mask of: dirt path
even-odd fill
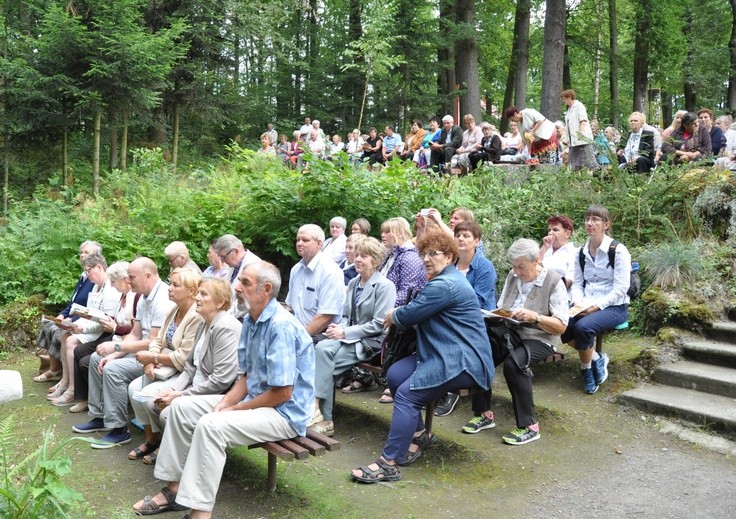
[[[343,450],[309,462],[280,463],[279,487],[274,497],[263,492],[266,454],[260,450],[234,454],[226,469],[215,510],[217,519],[269,517],[316,518],[414,518],[521,517],[625,518],[733,517],[736,506],[736,462],[731,457],[709,451],[658,432],[654,420],[616,404],[613,397],[627,381],[618,376],[614,361],[610,383],[592,397],[581,393],[573,360],[536,370],[535,391],[543,438],[527,446],[513,447],[502,444],[500,437],[513,427],[513,415],[502,375],[496,382],[496,428],[471,436],[458,432],[470,415],[470,404],[465,400],[451,416],[435,420],[435,429],[441,441],[413,466],[402,469],[403,480],[394,484],[358,485],[347,478],[349,469],[376,459],[384,442],[391,406],[377,404],[378,393],[338,396],[336,437],[342,442]],[[67,482],[87,497],[92,517],[119,518],[134,517],[129,508],[135,500],[160,488],[149,466],[127,460],[128,447],[97,451],[79,443],[73,448],[74,476]],[[70,426],[87,418],[52,407],[44,400],[45,385],[28,382],[24,400],[1,407],[0,414],[14,413],[19,422],[18,432],[26,446],[34,445],[42,428],[55,423],[60,436],[71,436]],[[24,354],[3,364],[23,372],[28,381],[35,361]],[[143,437],[137,432],[131,447]],[[162,516],[179,518],[180,513]]]

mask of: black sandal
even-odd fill
[[[412,439],[412,443],[418,446],[417,450],[413,452],[407,452],[405,459],[396,463],[400,466],[406,466],[415,462],[421,455],[423,450],[432,446],[436,441],[436,435],[428,433],[425,429],[421,435]]]
[[[143,463],[147,465],[155,465],[157,460],[158,454],[158,449],[157,449],[152,452],[153,453],[147,454],[143,457]]]
[[[161,441],[159,440],[152,443],[145,441],[141,446],[137,447],[130,452],[128,456],[128,460],[139,460],[152,453],[160,446]],[[145,450],[140,449],[144,445]]]
[[[182,511],[187,510],[190,508],[183,505],[178,504],[175,502],[176,494],[167,487],[162,487],[161,492],[168,503],[160,505],[153,500],[154,496],[146,496],[143,500],[143,507],[139,510],[134,510],[135,514],[143,516],[152,515],[170,511]]]
[[[366,466],[357,467],[364,474],[361,476],[357,476],[351,472],[351,476],[357,481],[370,484],[382,481],[397,481],[401,479],[401,475],[397,467],[393,465],[389,465],[381,456],[374,463],[379,466],[378,470],[374,470],[370,469]]]

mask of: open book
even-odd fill
[[[109,316],[100,310],[96,309],[89,308],[76,304],[72,304],[70,315],[76,315],[94,322],[99,323],[100,320],[109,318]]]
[[[577,304],[569,308],[569,317],[573,317],[575,316],[584,310],[585,310],[595,305],[584,303],[580,303],[582,304]]]
[[[42,323],[48,322],[52,322],[56,324],[60,328],[67,331],[74,332],[74,323],[69,320],[59,319],[55,317],[44,315],[42,315],[41,320]]]
[[[490,311],[486,310],[482,310],[484,318],[492,321],[497,320],[501,321],[505,321],[516,324],[523,324],[522,322],[512,318],[512,312],[508,310],[504,309],[497,309]]]

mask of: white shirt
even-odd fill
[[[574,275],[574,264],[578,257],[578,252],[579,248],[575,247],[573,243],[569,242],[555,252],[550,246],[542,258],[542,264],[550,270],[558,273],[567,280],[573,281]],[[567,290],[568,295],[568,299],[571,299],[571,290]]]
[[[287,305],[291,307],[297,319],[306,327],[317,314],[333,315],[332,323],[338,323],[341,317],[343,301],[345,294],[344,275],[338,265],[327,256],[320,252],[307,265],[303,259],[292,268],[289,283],[289,291],[285,301]]]
[[[612,268],[608,267],[609,259],[608,251],[613,238],[605,236],[597,250],[594,258],[590,256],[588,239],[583,247],[585,262],[585,270],[583,275],[578,259],[574,263],[575,272],[572,290],[572,301],[585,307],[598,306],[601,310],[610,306],[629,304],[627,293],[630,284],[631,256],[628,250],[624,245],[619,243],[616,249],[615,264]],[[582,286],[585,279],[585,287]]]

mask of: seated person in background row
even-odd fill
[[[330,158],[338,154],[339,152],[344,151],[345,147],[345,143],[343,143],[339,134],[334,134],[332,138],[332,142],[330,143],[329,150],[329,154]]]
[[[371,228],[370,222],[365,218],[361,217],[353,221],[351,225],[351,234],[361,234],[365,236],[369,236]]]
[[[468,157],[469,161],[469,171],[473,171],[477,168],[478,164],[484,161],[489,161],[493,163],[498,163],[501,153],[501,138],[492,132],[492,124],[485,122],[481,124],[481,129],[483,136],[480,143],[480,148],[476,151],[471,152]]]
[[[378,135],[378,133],[375,127],[370,127],[367,139],[364,139],[363,149],[363,153],[361,157],[361,162],[367,162],[371,165],[377,162],[382,152],[382,140]]]
[[[359,276],[350,281],[342,311],[342,317],[339,323],[329,325],[325,332],[327,339],[320,341],[316,346],[315,392],[323,420],[309,428],[314,432],[331,436],[334,432],[333,412],[334,376],[339,375],[359,363],[369,359],[380,350],[384,335],[384,315],[395,306],[396,289],[393,283],[387,279],[377,270],[387,250],[373,236],[358,240],[355,247],[355,266]],[[343,390],[347,393],[377,389],[377,383],[368,388],[356,381]]]
[[[577,259],[578,248],[573,243],[569,241],[571,236],[574,231],[574,225],[572,221],[569,217],[561,215],[556,215],[551,217],[547,220],[548,230],[547,235],[543,237],[543,244],[540,250],[540,260],[545,267],[560,274],[568,292],[568,298],[572,298],[570,290],[573,282],[574,272],[574,264]]]
[[[233,291],[231,299],[231,312],[237,318],[241,318],[248,309],[243,307],[239,303],[234,290],[236,282],[242,269],[248,264],[260,261],[260,258],[244,247],[243,242],[235,236],[231,234],[224,234],[215,243],[214,248],[221,261],[231,268],[231,274],[229,280]]]
[[[363,153],[363,145],[364,143],[360,135],[360,131],[358,129],[354,129],[351,133],[348,134],[348,141],[345,150],[348,154],[350,158],[350,163],[353,164],[357,163],[360,159]]]
[[[429,119],[429,129],[422,140],[422,144],[420,149],[416,153],[413,160],[421,170],[426,170],[431,162],[431,152],[432,154],[431,144],[438,141],[441,131],[440,127],[441,123],[438,117],[434,116]]]
[[[720,127],[714,124],[712,109],[702,108],[697,113],[699,126],[703,126],[709,133],[711,144],[711,148],[713,156],[718,156],[725,143],[724,133]]]
[[[323,230],[315,224],[306,224],[299,228],[296,239],[296,250],[301,259],[291,270],[288,293],[285,302],[285,307],[294,314],[299,322],[306,328],[309,335],[315,339],[315,343],[324,338],[323,333],[331,323],[339,322],[345,291],[343,273],[336,263],[321,252],[325,237]]]
[[[345,285],[347,286],[350,281],[358,275],[355,267],[354,260],[355,256],[354,255],[355,243],[366,237],[363,234],[355,233],[348,236],[346,240],[345,255],[345,259],[340,266],[343,271]]]
[[[400,156],[404,160],[413,160],[415,154],[421,147],[424,138],[427,132],[422,126],[422,122],[418,119],[414,119],[411,126],[411,131],[406,135],[404,147]]]
[[[290,144],[288,138],[285,134],[280,134],[278,139],[278,143],[276,147],[276,151],[277,155],[282,161],[287,162],[290,149]]]
[[[306,144],[302,138],[299,130],[293,131],[293,139],[290,144],[286,155],[285,162],[293,169],[301,169],[301,155],[305,152]]]
[[[271,140],[271,137],[268,132],[264,132],[260,137],[261,147],[256,152],[260,154],[275,155],[276,153],[276,149],[274,146],[274,141]]]
[[[202,274],[204,278],[217,277],[227,280],[231,279],[232,272],[232,268],[230,267],[221,260],[215,248],[217,242],[217,238],[210,240],[210,247],[209,245],[207,256],[210,266],[206,268]]]
[[[515,155],[521,151],[524,147],[521,135],[518,128],[518,123],[514,121],[509,121],[509,131],[504,134],[503,148],[501,152],[502,155]]]
[[[174,241],[167,246],[164,251],[172,271],[177,268],[189,268],[197,272],[201,275],[201,270],[193,260],[191,260],[188,249],[184,243],[180,241]]]
[[[238,351],[240,377],[225,395],[183,396],[175,399],[172,404],[154,474],[156,478],[168,482],[161,492],[137,502],[132,508],[140,515],[191,509],[190,519],[207,519],[211,518],[226,459],[226,448],[287,439],[305,435],[314,404],[314,349],[311,339],[294,317],[275,301],[282,282],[278,269],[271,264],[260,262],[247,266],[241,273],[237,289],[247,300],[249,311],[243,325]]]
[[[722,150],[721,149],[722,156],[716,160],[716,165],[723,168],[732,169],[736,169],[736,162],[733,161],[736,156],[736,128],[732,127],[733,119],[728,115],[724,115],[716,118],[716,124],[721,128],[724,133],[725,144]]]
[[[671,133],[670,137],[662,144],[662,161],[674,164],[679,164],[688,163],[708,158],[712,155],[710,135],[707,129],[703,126],[698,124],[698,120],[696,114],[689,112],[682,117],[682,123],[680,127]]]
[[[318,129],[313,129],[307,142],[312,158],[319,159],[324,158],[325,154],[325,143]]]
[[[59,381],[62,376],[61,351],[61,343],[62,335],[66,333],[53,322],[49,321],[42,325],[37,342],[37,346],[48,350],[50,366],[47,371],[36,376],[33,380],[37,382]],[[69,315],[73,304],[85,306],[88,296],[94,285],[83,270],[78,280],[68,304],[58,315],[56,319],[76,321],[79,317]],[[102,248],[99,243],[92,241],[85,241],[79,247],[79,259],[80,265],[87,256],[93,253],[102,254]],[[50,392],[58,390],[58,384],[51,387]]]
[[[630,283],[631,256],[627,248],[619,242],[615,248],[614,265],[610,264],[609,250],[613,240],[610,235],[611,221],[607,208],[599,205],[592,205],[587,208],[584,219],[585,227],[588,239],[580,250],[578,259],[575,263],[575,271],[572,289],[573,314],[561,339],[579,352],[584,389],[587,394],[595,393],[601,384],[607,380],[609,359],[606,353],[598,354],[595,349],[595,336],[602,332],[613,329],[627,320],[627,311],[629,300],[627,293]]]
[[[480,150],[482,141],[484,135],[480,127],[476,126],[475,118],[470,114],[466,114],[463,118],[463,123],[466,129],[463,133],[461,146],[456,150],[456,154],[451,158],[451,165],[460,167],[462,172],[467,172],[470,166],[469,155],[474,152]]]
[[[382,144],[381,155],[377,159],[377,161],[383,164],[391,160],[394,156],[398,154],[400,150],[401,141],[399,135],[395,133],[393,126],[386,126]]]
[[[630,134],[625,147],[621,148],[617,151],[618,160],[620,168],[630,168],[638,173],[648,173],[655,167],[654,159],[655,155],[654,138],[653,132],[645,130],[643,127],[645,123],[645,115],[639,112],[633,112],[629,117]]]
[[[443,173],[445,164],[450,163],[458,148],[462,145],[463,135],[462,129],[458,126],[454,125],[454,119],[451,115],[447,115],[442,118],[442,128],[436,142],[430,142],[429,146],[431,150],[430,161],[430,165],[434,171]]]
[[[128,275],[133,290],[141,294],[132,332],[121,342],[107,343],[100,344],[90,360],[89,371],[89,423],[73,425],[73,431],[80,434],[87,434],[97,432],[108,432],[105,436],[91,444],[93,448],[104,449],[129,443],[132,439],[127,427],[128,421],[128,384],[143,373],[143,369],[134,356],[135,352],[148,349],[149,344],[159,333],[166,316],[174,305],[169,299],[167,291],[168,287],[159,277],[156,264],[149,258],[141,257],[133,261],[128,268]]]
[[[513,341],[514,352],[503,359],[493,359],[503,366],[504,377],[511,395],[517,427],[503,437],[504,442],[511,445],[521,445],[540,439],[539,424],[534,412],[532,380],[533,374],[527,367],[553,354],[560,343],[560,334],[565,330],[569,316],[566,291],[559,274],[543,266],[539,260],[539,247],[533,239],[519,239],[510,246],[507,254],[513,269],[507,276],[499,301],[499,307],[511,312],[512,318],[529,324],[516,329],[520,342]],[[473,398],[473,409],[475,416],[461,431],[472,434],[495,427],[494,417],[491,410],[492,396],[490,391],[476,393]],[[490,323],[489,334],[492,341],[505,341],[503,324],[499,327],[501,333],[494,333],[495,326]],[[496,344],[495,351],[505,351],[506,344]]]
[[[346,227],[347,223],[344,217],[336,216],[331,219],[329,224],[330,236],[324,243],[321,250],[327,256],[339,265],[344,261],[345,257]]]
[[[159,435],[164,428],[174,400],[182,396],[221,394],[228,390],[236,379],[238,369],[237,348],[242,326],[240,322],[229,312],[231,287],[228,280],[212,278],[203,280],[195,297],[197,314],[204,320],[197,329],[192,348],[179,375],[157,386],[150,384],[141,393],[146,416],[141,422],[150,424],[153,434]],[[143,456],[143,462],[147,464],[156,464],[158,451]]]

